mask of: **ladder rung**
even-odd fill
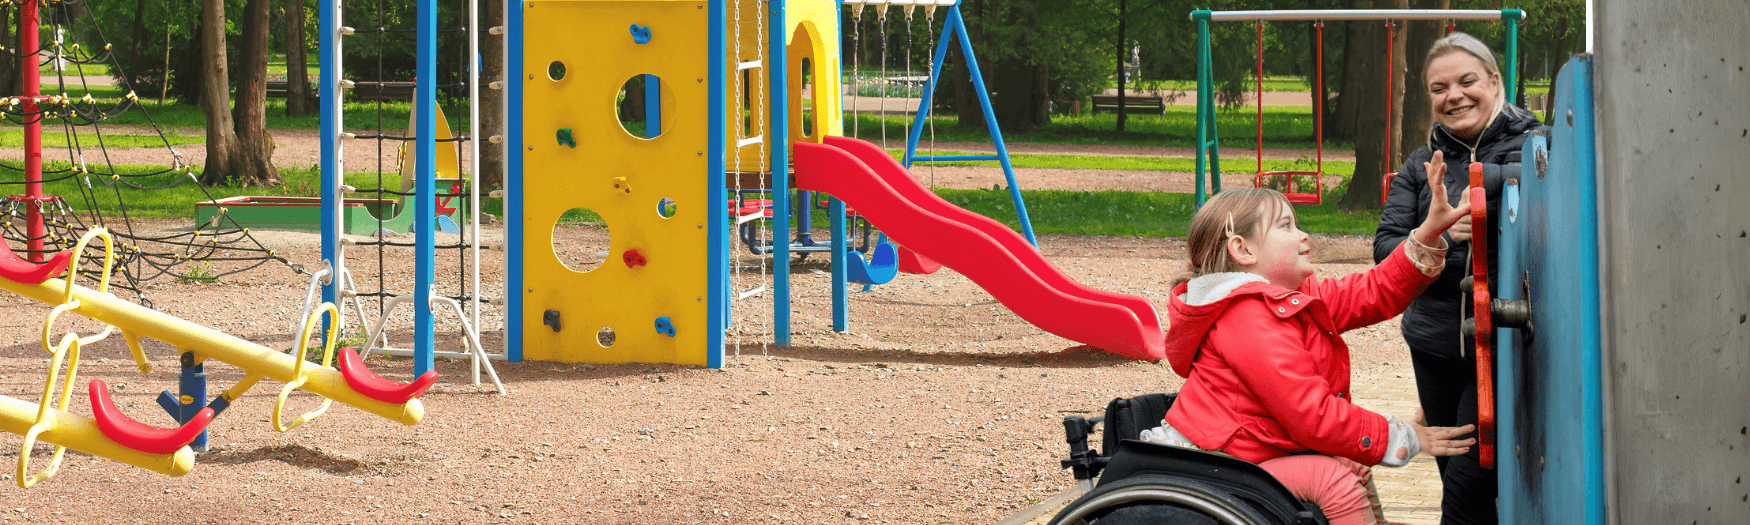
[[[737,70],[739,71],[751,69],[755,69],[763,67],[763,60],[755,60],[738,63]]]
[[[761,294],[766,290],[766,286],[762,284],[762,286],[746,291],[740,293],[738,299],[746,299]]]
[[[762,144],[764,141],[763,135],[748,138],[738,141],[737,146],[739,148],[747,147],[748,146]]]

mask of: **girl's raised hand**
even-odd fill
[[[1456,206],[1450,205],[1447,191],[1444,181],[1446,170],[1443,152],[1436,150],[1430,161],[1424,164],[1431,193],[1429,212],[1422,226],[1416,232],[1429,238],[1416,240],[1426,245],[1432,245],[1442,233],[1470,214],[1470,193],[1467,191],[1462,194],[1459,202]]]

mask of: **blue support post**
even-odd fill
[[[1608,489],[1605,483],[1605,450],[1603,393],[1604,367],[1601,356],[1603,329],[1598,315],[1579,316],[1583,341],[1581,359],[1580,386],[1582,422],[1583,472],[1585,516],[1584,523],[1602,525],[1610,521],[1604,498]],[[1585,230],[1572,233],[1581,239],[1586,253],[1601,254],[1598,238],[1597,166],[1596,138],[1592,57],[1571,59],[1574,74],[1573,89],[1568,94],[1572,104],[1575,162],[1579,184],[1571,191],[1580,196],[1577,216],[1588,218]],[[1596,283],[1601,270],[1598,256],[1574,261],[1580,274],[1589,277]],[[1599,305],[1600,291],[1598,286],[1581,287],[1581,305]]]
[[[773,228],[773,245],[774,345],[784,349],[791,345],[791,316],[789,244],[792,215],[790,194],[788,121],[787,62],[786,50],[788,39],[785,2],[770,2],[770,26],[768,40],[771,47],[766,64],[770,94],[766,143],[770,150],[774,215]]]
[[[833,326],[834,332],[844,332],[848,330],[848,307],[847,272],[846,267],[849,248],[845,239],[846,231],[845,204],[836,197],[829,197],[828,212],[830,217],[831,237],[831,283]]]
[[[338,134],[342,121],[341,112],[342,106],[337,99],[340,92],[338,88],[340,51],[338,27],[339,8],[337,0],[319,0],[319,91],[321,149],[320,156],[320,168],[321,258],[330,271],[330,280],[322,285],[323,302],[337,303],[340,283],[339,275],[342,267],[339,260],[340,216],[343,199],[339,189],[343,176],[339,171]],[[333,320],[325,320],[322,334],[328,334],[327,323]]]
[[[997,153],[993,160],[998,160],[1005,174],[1011,198],[1017,212],[1022,231],[1030,244],[1037,246],[1037,242],[1023,197],[1019,189],[1007,148],[993,111],[977,60],[972,47],[957,3],[949,8],[944,24],[944,30],[936,51],[934,65],[930,74],[918,109],[914,114],[914,120],[908,139],[903,164],[909,168],[913,160],[917,143],[921,135],[923,126],[931,113],[931,102],[950,39],[957,37],[991,138]]]
[[[435,101],[437,45],[436,41],[437,8],[435,0],[420,0],[418,4],[416,68],[417,83],[415,100],[417,119],[415,204],[414,208],[415,256],[414,325],[415,329],[414,358],[414,375],[420,375],[435,368],[433,323],[431,303],[435,273],[435,154],[436,106]]]
[[[660,77],[646,74],[644,78],[645,96],[645,120],[646,126],[645,139],[654,139],[662,133],[661,122],[661,100]]]
[[[523,60],[523,40],[526,3],[522,0],[506,2],[507,16],[505,40],[508,58],[505,65],[507,110],[506,115],[506,164],[504,200],[504,219],[506,226],[507,317],[506,324],[507,361],[521,362],[524,334],[522,330],[527,292],[523,271],[525,238],[523,204],[520,197],[524,191],[523,166],[525,149],[522,128],[522,110],[526,75]]]
[[[195,361],[195,355],[191,352],[181,352],[180,357],[181,371],[179,377],[179,395],[173,395],[167,391],[162,391],[157,399],[158,404],[180,425],[188,422],[203,408],[207,406],[206,400],[207,390],[207,375],[204,371],[204,365]],[[208,450],[208,432],[203,430],[189,446],[194,452],[204,452]],[[221,407],[215,406],[215,410],[221,410]]]
[[[708,14],[709,92],[707,179],[705,201],[711,211],[725,196],[721,186],[726,179],[725,160],[727,129],[725,101],[727,57],[726,52],[726,5],[724,0],[711,0]],[[722,368],[724,359],[724,333],[727,323],[729,293],[728,272],[730,240],[734,235],[727,235],[726,213],[708,212],[708,289],[709,301],[707,305],[707,366],[714,369]]]

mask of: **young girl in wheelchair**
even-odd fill
[[[1188,378],[1160,427],[1143,432],[1142,440],[1227,454],[1257,464],[1280,480],[1296,497],[1319,505],[1333,525],[1384,523],[1383,513],[1370,475],[1370,465],[1403,466],[1419,453],[1442,456],[1466,453],[1475,439],[1460,439],[1474,427],[1429,427],[1362,409],[1351,402],[1349,349],[1340,334],[1396,317],[1441,273],[1447,246],[1440,235],[1468,213],[1468,194],[1455,206],[1450,206],[1443,182],[1445,164],[1438,154],[1427,166],[1433,196],[1429,216],[1389,258],[1372,269],[1337,279],[1319,279],[1310,260],[1308,236],[1298,228],[1292,206],[1280,193],[1266,189],[1228,190],[1213,197],[1194,215],[1189,228],[1190,269],[1175,282],[1170,305],[1167,357],[1174,372]]]

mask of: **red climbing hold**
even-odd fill
[[[404,384],[382,377],[369,370],[364,363],[362,358],[353,347],[344,347],[341,352],[338,367],[348,385],[356,391],[370,398],[387,403],[402,404],[417,398],[434,384],[440,375],[434,370],[428,371],[416,378],[412,382]]]
[[[131,419],[120,412],[113,402],[103,381],[95,379],[89,383],[89,394],[96,423],[102,434],[119,444],[135,450],[155,454],[168,454],[175,453],[196,439],[215,416],[215,411],[210,407],[203,407],[191,420],[180,427],[167,429],[149,426]]]
[[[631,249],[623,253],[623,260],[627,267],[630,268],[646,265],[647,261],[643,255],[639,253],[637,249]]]

